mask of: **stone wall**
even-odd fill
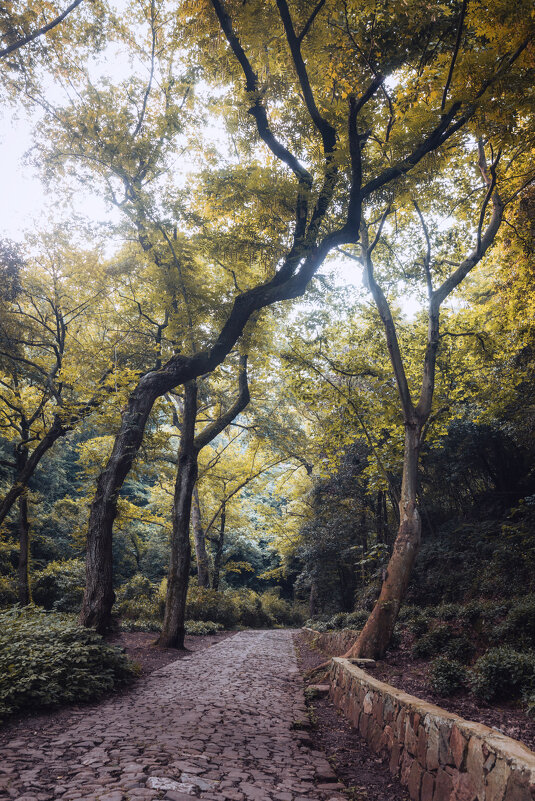
[[[402,784],[408,787],[412,801],[535,801],[535,753],[520,743],[486,726],[467,720],[398,690],[380,681],[345,659],[333,658],[331,670],[331,695],[336,705],[341,708],[368,743],[373,751],[388,758],[391,772],[400,776]]]
[[[313,629],[307,628],[302,629],[309,639],[310,645],[328,656],[340,656],[346,653],[357,638],[361,631],[350,629],[334,630],[320,633]]]

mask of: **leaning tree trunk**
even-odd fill
[[[68,426],[62,424],[59,416],[55,416],[52,425],[43,438],[32,452],[17,471],[13,485],[6,494],[0,501],[0,525],[12,508],[17,500],[25,492],[28,482],[33,475],[42,457],[53,445],[57,439],[65,435],[70,430]]]
[[[86,557],[86,585],[80,617],[81,624],[87,627],[93,627],[100,633],[106,632],[111,624],[111,612],[115,598],[113,586],[112,530],[117,511],[117,500],[120,489],[130,469],[141,444],[147,419],[157,396],[150,385],[147,388],[142,380],[130,397],[126,411],[124,412],[120,431],[116,438],[111,456],[105,468],[98,478],[96,492],[91,506],[88,530]]]
[[[173,507],[173,529],[165,611],[162,630],[156,644],[162,647],[184,648],[185,624],[185,614],[191,556],[191,549],[189,533],[192,497],[198,471],[198,450],[195,445],[194,438],[197,404],[197,386],[195,381],[190,381],[185,386],[185,400]]]
[[[206,545],[205,533],[202,526],[198,490],[195,485],[191,512],[197,567],[197,582],[199,587],[209,588],[209,560]]]
[[[406,424],[402,490],[399,506],[400,512],[400,523],[392,554],[389,561],[379,597],[369,618],[355,643],[345,655],[348,658],[381,658],[390,642],[401,604],[407,589],[413,565],[419,548],[421,536],[421,523],[416,501],[418,462],[421,428],[421,423]]]
[[[225,534],[226,512],[225,503],[223,504],[221,512],[219,536],[216,542],[216,547],[214,557],[214,566],[212,580],[212,589],[218,591],[219,589],[220,577]]]

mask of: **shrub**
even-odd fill
[[[159,602],[159,592],[158,585],[152,584],[144,575],[136,574],[131,579],[121,586],[117,592],[115,611],[121,619],[121,627],[126,630],[141,630],[156,631],[160,629],[163,618],[163,608]]]
[[[425,658],[436,655],[443,650],[447,644],[454,636],[452,631],[446,624],[441,624],[432,629],[418,640],[414,644],[412,648],[413,653],[416,657]]]
[[[70,559],[72,560],[50,562],[44,569],[35,572],[32,583],[32,593],[35,604],[53,611],[77,613],[80,609],[83,597],[85,582],[85,565],[83,559]]]
[[[346,626],[350,628],[356,629],[360,629],[364,626],[368,619],[370,614],[367,610],[359,609],[347,614],[346,619]]]
[[[535,654],[531,652],[525,653],[519,652],[507,646],[490,648],[484,655],[477,660],[473,668],[470,682],[473,692],[478,698],[488,701],[495,699],[512,699],[519,698],[522,693],[528,694],[535,686]]]
[[[460,662],[455,659],[450,659],[443,657],[438,657],[431,663],[430,672],[430,683],[433,690],[443,696],[448,696],[453,694],[466,684],[467,674],[466,668]]]
[[[461,606],[460,604],[452,603],[444,603],[435,607],[435,614],[436,618],[441,620],[448,621],[454,620],[458,618],[460,614]]]
[[[210,621],[191,621],[187,620],[185,623],[185,630],[187,635],[204,635],[215,634],[223,628],[221,624]]]
[[[94,631],[78,626],[72,617],[33,607],[16,608],[0,614],[0,718],[20,709],[41,706],[51,707],[66,703],[84,701],[97,698],[134,678],[136,671],[133,665],[120,650],[107,644]]]
[[[429,626],[429,620],[427,616],[423,615],[419,615],[419,616],[411,618],[407,624],[407,628],[417,637],[420,637],[428,632]]]
[[[299,606],[293,605],[282,599],[278,595],[275,591],[269,590],[260,595],[262,608],[267,617],[274,624],[285,626],[301,626],[304,619],[303,611]]]
[[[518,600],[512,605],[503,622],[495,627],[493,631],[493,639],[506,642],[521,648],[535,648],[535,596],[529,595],[522,599]]]
[[[465,634],[453,636],[446,644],[444,648],[445,655],[454,660],[457,660],[464,663],[468,663],[474,655],[475,647],[471,639]]]
[[[239,623],[239,605],[231,594],[191,585],[188,592],[186,611],[186,619],[191,620],[214,621],[222,624],[224,628],[233,628]]]
[[[7,576],[0,576],[0,608],[13,605],[17,603],[18,599],[16,584],[15,580]]]

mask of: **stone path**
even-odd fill
[[[9,744],[0,755],[0,800],[5,801],[48,801],[52,799],[99,801],[142,801],[161,798],[167,801],[193,801],[192,796],[215,801],[342,801],[345,797],[324,755],[311,750],[306,732],[299,729],[297,722],[307,718],[290,630],[243,632],[152,673],[131,692],[88,709],[62,732],[34,738],[31,731]]]

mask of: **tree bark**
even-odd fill
[[[191,549],[189,533],[192,497],[198,471],[198,450],[195,445],[194,436],[197,407],[197,386],[195,381],[190,381],[185,386],[185,400],[178,460],[178,468],[175,486],[173,510],[173,530],[164,619],[161,633],[157,641],[158,646],[184,649],[185,623],[185,611],[191,559]]]
[[[238,398],[228,410],[195,437],[195,429],[197,410],[197,382],[193,380],[186,383],[184,409],[178,459],[178,466],[173,505],[173,525],[171,547],[171,554],[165,610],[162,631],[156,643],[162,647],[174,647],[182,649],[184,645],[186,604],[191,560],[191,547],[189,534],[193,495],[198,473],[198,456],[203,447],[213,440],[246,406],[250,400],[247,378],[247,356],[240,356],[239,391]]]
[[[226,510],[225,503],[223,503],[220,520],[220,529],[218,538],[216,542],[216,547],[214,557],[214,564],[212,580],[212,589],[217,591],[219,590],[220,576],[224,543],[226,518]]]
[[[418,423],[406,424],[402,491],[399,505],[400,513],[400,523],[392,554],[389,561],[378,600],[358,639],[345,655],[348,658],[368,658],[377,659],[382,657],[391,639],[401,603],[405,595],[421,539],[421,523],[416,501],[417,474],[421,428]]]
[[[198,586],[206,588],[209,587],[209,561],[204,531],[202,526],[198,490],[195,485],[193,496],[193,501],[191,513],[197,566],[197,580]]]

